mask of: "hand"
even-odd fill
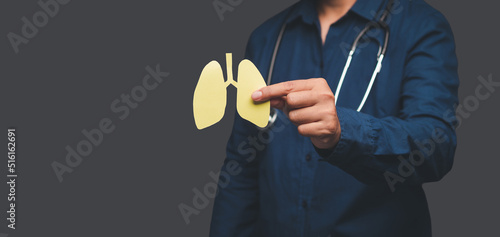
[[[252,95],[253,101],[266,101],[270,100],[271,106],[281,110],[287,115],[291,122],[298,126],[298,132],[302,135],[310,138],[312,142],[317,148],[324,149],[329,149],[334,148],[340,139],[341,129],[335,106],[335,98],[330,88],[325,79],[321,78],[313,78],[311,79],[288,81],[264,87],[256,91]]]

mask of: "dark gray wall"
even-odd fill
[[[436,236],[497,236],[500,232],[497,228],[500,210],[498,186],[500,162],[499,148],[500,142],[499,136],[500,132],[500,90],[497,88],[490,98],[480,102],[477,109],[472,108],[471,112],[464,114],[462,124],[458,129],[458,146],[453,169],[441,182],[425,185],[433,222],[433,228]],[[496,22],[500,22],[500,17],[497,12],[500,4],[496,1],[479,0],[475,1],[457,1],[433,0],[428,2],[439,10],[447,17],[454,31],[459,61],[460,88],[459,92],[461,104],[470,103],[476,95],[475,89],[479,85],[478,76],[487,78],[490,73],[495,81],[500,82],[500,45],[500,31],[494,30]]]
[[[0,2],[0,73],[2,142],[6,142],[6,128],[17,127],[18,171],[17,198],[17,231],[6,230],[5,217],[1,221],[0,232],[15,236],[207,236],[213,201],[197,215],[192,215],[187,226],[177,208],[180,203],[192,204],[193,188],[202,189],[205,184],[212,182],[209,173],[218,170],[224,158],[224,148],[230,132],[235,106],[235,91],[230,89],[226,115],[220,123],[203,131],[196,130],[192,114],[192,95],[201,70],[205,64],[214,59],[224,63],[224,53],[233,52],[234,61],[242,59],[247,39],[252,30],[265,20],[292,4],[295,0],[268,1],[264,0],[245,0],[220,20],[210,1],[71,1],[58,10],[27,44],[21,44],[16,54],[7,36],[11,32],[21,35],[24,16],[31,20],[41,8],[36,1],[6,1]],[[459,141],[455,165],[451,173],[441,182],[426,185],[435,236],[492,236],[498,232],[498,168],[500,164],[498,152],[499,92],[494,92],[489,99],[482,101],[458,129]],[[486,77],[490,74],[499,82],[499,46],[497,1],[468,1],[434,0],[429,2],[445,14],[454,29],[460,63],[461,101],[475,94],[478,76]],[[81,131],[97,128],[102,118],[109,118],[115,129],[104,137],[101,143],[68,174],[59,182],[51,166],[53,162],[65,162],[66,146],[74,148],[85,138]],[[147,92],[147,96],[123,121],[109,106],[123,94],[129,94],[141,84],[148,65],[154,67],[171,74],[155,89]],[[2,183],[0,191],[2,217],[6,215],[7,186]],[[1,176],[6,176],[6,158],[2,156]]]

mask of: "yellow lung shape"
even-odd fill
[[[218,62],[213,61],[206,65],[202,72],[194,93],[193,102],[193,109],[196,126],[200,130],[210,126],[220,121],[224,115],[226,104],[227,95],[226,88],[230,83],[237,88],[237,110],[241,117],[251,122],[260,127],[265,127],[268,122],[270,110],[270,102],[255,103],[250,96],[254,91],[266,86],[264,79],[254,64],[248,60],[244,60],[239,64],[238,73],[238,82],[233,81],[232,64],[232,54],[226,54],[227,74],[227,81],[224,82],[224,78],[222,68]]]
[[[220,64],[216,61],[212,61],[205,66],[201,74],[194,93],[193,102],[193,109],[196,126],[200,130],[210,126],[220,121],[224,115],[227,99],[226,86],[224,80],[223,72]]]
[[[240,116],[245,119],[251,122],[260,127],[265,127],[268,123],[269,116],[270,110],[270,102],[257,103],[252,100],[251,95],[254,91],[266,86],[266,84],[262,76],[256,66],[249,60],[245,59],[246,60],[241,61],[238,68],[237,99],[237,110]]]

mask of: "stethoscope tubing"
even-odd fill
[[[387,49],[390,33],[389,28],[385,21],[392,7],[394,0],[389,0],[387,5],[378,21],[373,24],[368,24],[358,35],[355,39],[352,45],[345,65],[342,72],[336,91],[334,95],[336,105],[340,91],[345,80],[345,77],[350,66],[359,41],[366,33],[369,30],[373,27],[378,27],[384,29],[385,35],[383,45],[379,45],[379,50],[377,54],[377,64],[371,76],[370,81],[362,100],[356,111],[360,112],[364,106],[373,86],[374,83],[377,76],[380,72],[382,67],[382,63]],[[267,81],[267,85],[270,85],[273,77],[275,62],[287,24],[286,25],[287,16],[279,32],[273,52],[270,64]],[[277,115],[276,109],[272,107],[268,125],[264,129],[271,127],[275,123]]]

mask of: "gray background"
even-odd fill
[[[231,12],[224,14],[224,21],[220,21],[210,1],[74,1],[60,7],[58,14],[15,54],[6,36],[10,32],[20,34],[23,16],[31,18],[40,8],[35,1],[3,0],[0,4],[0,70],[2,142],[6,142],[6,128],[16,126],[18,135],[18,187],[17,231],[6,230],[5,218],[7,185],[0,185],[1,221],[0,232],[18,236],[207,236],[213,202],[198,215],[191,216],[189,226],[184,222],[177,208],[181,202],[192,206],[193,188],[200,189],[211,180],[208,173],[219,169],[224,157],[225,144],[230,133],[235,107],[235,90],[230,89],[225,117],[220,123],[202,131],[196,130],[192,113],[192,96],[201,68],[212,59],[225,62],[224,53],[233,52],[234,61],[241,60],[249,33],[261,23],[296,1],[245,0]],[[500,119],[499,109],[500,92],[496,91],[488,100],[483,101],[458,130],[459,144],[453,170],[440,182],[425,185],[432,217],[434,236],[497,236],[500,210],[498,188],[500,159],[498,152],[500,127],[497,123]],[[460,65],[460,100],[474,94],[478,76],[492,73],[495,81],[500,81],[499,61],[498,1],[478,0],[474,1],[432,0],[431,4],[445,14],[454,31]],[[64,162],[66,145],[73,147],[84,138],[80,130],[96,128],[100,119],[110,117],[117,128],[72,172],[64,176],[64,182],[59,183],[50,165],[53,161]],[[172,74],[121,122],[110,109],[111,102],[141,83],[146,65],[157,65]],[[5,178],[6,162],[3,154],[0,176]]]

